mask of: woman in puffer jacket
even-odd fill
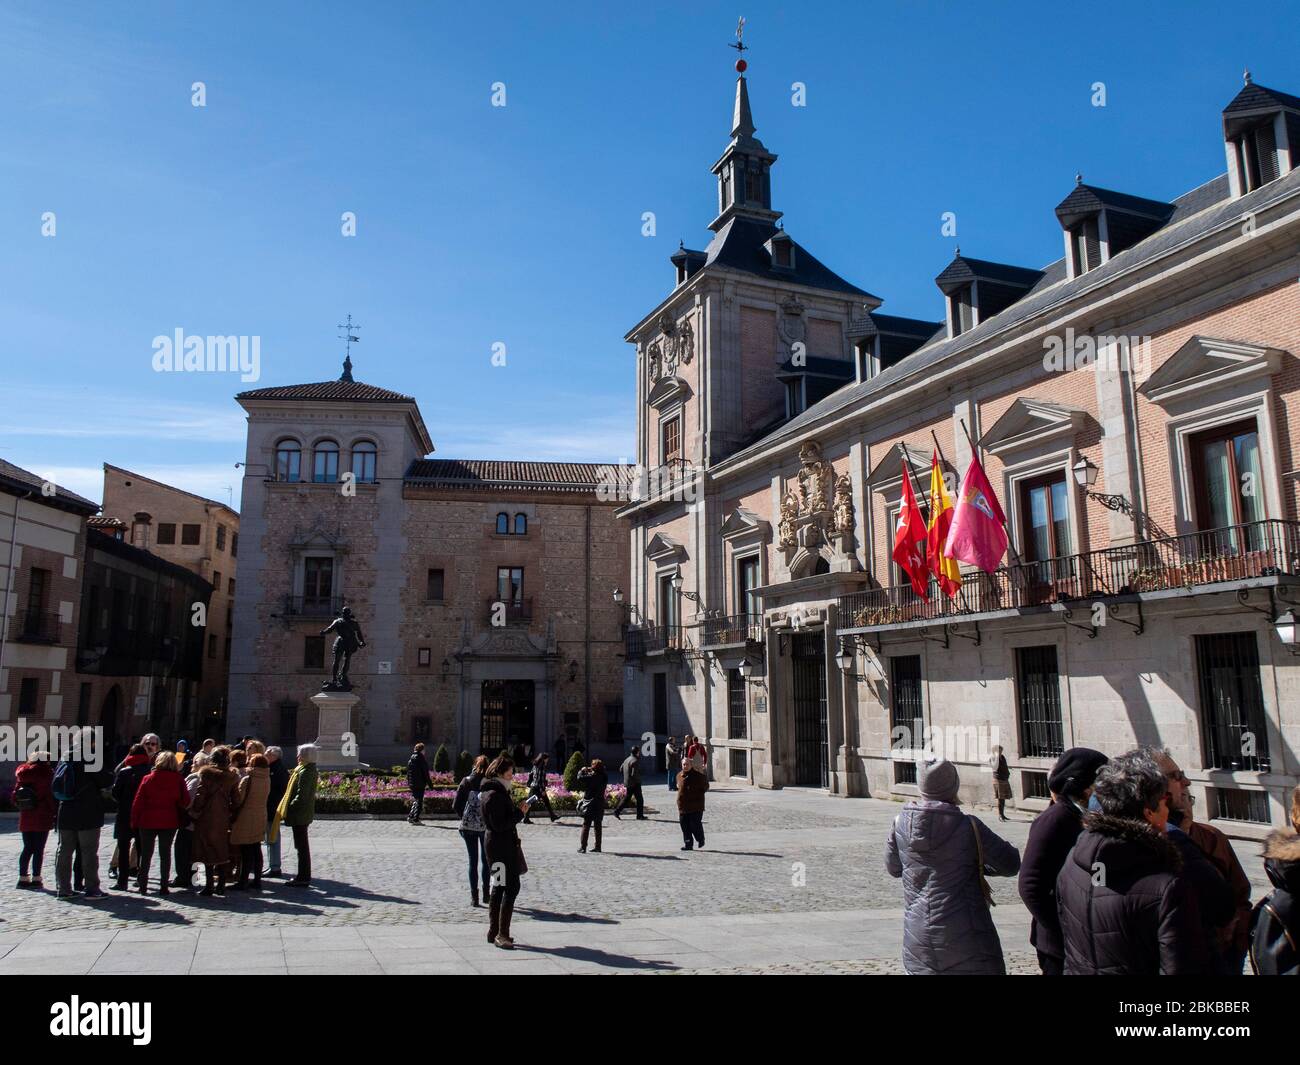
[[[905,908],[903,944],[903,967],[912,975],[1004,975],[1006,970],[1001,946],[985,895],[984,875],[1013,876],[1020,870],[1019,850],[992,832],[979,820],[958,809],[959,774],[953,764],[944,759],[919,768],[920,801],[909,802],[894,820],[886,845],[886,868],[890,875],[903,879]]]
[[[1266,838],[1264,852],[1265,870],[1275,890],[1256,905],[1252,919],[1250,957],[1253,971],[1259,975],[1300,975],[1300,787],[1296,787],[1292,797],[1291,818],[1293,829],[1273,832]]]
[[[1196,903],[1190,898],[1182,854],[1166,833],[1168,818],[1168,781],[1158,763],[1146,751],[1137,750],[1116,757],[1098,771],[1092,798],[1101,808],[1084,816],[1084,827],[1057,879],[1057,903],[1063,941],[1065,975],[1200,975],[1209,970],[1207,943]]]

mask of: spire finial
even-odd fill
[[[1076,172],[1076,185],[1082,185],[1083,178],[1081,172]]]
[[[346,345],[342,374],[339,380],[352,382],[352,364],[350,358],[350,345],[355,342],[359,344],[359,337],[354,334],[360,328],[359,324],[353,324],[350,312],[345,324],[340,324],[336,327],[345,332],[339,334],[339,339],[345,339]]]
[[[1248,85],[1252,84],[1252,76],[1250,71],[1248,68],[1243,71],[1243,77],[1244,85]]]
[[[747,68],[747,63],[744,59],[741,53],[749,48],[743,42],[743,34],[745,22],[745,18],[741,16],[738,21],[736,32],[736,42],[728,45],[737,51],[738,57],[735,66],[736,71],[742,75]]]

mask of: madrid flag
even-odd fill
[[[952,501],[947,492],[937,453],[932,458],[930,493],[930,518],[927,536],[927,554],[930,567],[942,592],[950,598],[955,597],[961,586],[961,573],[958,561],[944,556],[943,551],[954,516]]]
[[[908,576],[914,590],[923,600],[928,601],[928,575],[924,551],[927,535],[926,526],[913,492],[910,471],[904,458],[903,467],[902,494],[892,553],[893,559]]]
[[[978,456],[973,456],[961,484],[958,501],[943,554],[946,558],[968,563],[990,573],[996,570],[1007,550],[1008,542],[1003,511],[979,461]]]

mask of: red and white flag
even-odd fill
[[[908,576],[914,590],[923,600],[928,601],[928,571],[925,558],[925,547],[928,531],[915,497],[911,482],[911,473],[904,458],[901,502],[895,533],[892,558]]]
[[[959,498],[944,550],[945,557],[973,565],[986,572],[992,573],[999,567],[1008,547],[1004,513],[979,461],[978,456],[973,457],[961,484]]]

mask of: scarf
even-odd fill
[[[268,840],[272,843],[277,842],[279,835],[279,827],[287,811],[290,800],[306,768],[306,763],[299,763],[291,773],[287,785],[271,825]]]

